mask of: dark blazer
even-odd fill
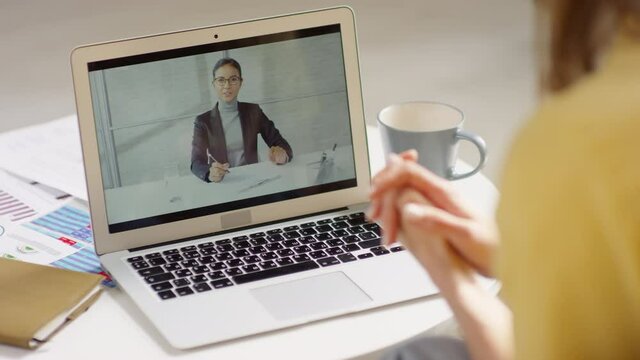
[[[206,150],[219,162],[227,164],[228,160],[226,142],[217,103],[213,109],[197,116],[194,123],[191,158],[191,171],[199,178],[206,182],[210,182],[208,178],[210,167]],[[283,138],[273,122],[269,120],[257,104],[238,102],[238,108],[244,144],[244,157],[246,164],[258,163],[257,144],[257,138],[258,132],[269,147],[276,146],[283,148],[287,153],[290,161],[293,157],[292,150],[288,142]]]

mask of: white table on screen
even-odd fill
[[[443,299],[436,295],[304,325],[186,351],[176,350],[170,347],[126,295],[118,289],[107,289],[95,305],[39,349],[32,351],[0,345],[0,358],[29,359],[162,359],[187,357],[191,359],[338,359],[354,357],[383,349],[422,333],[452,316],[451,311]],[[454,183],[472,203],[486,213],[493,213],[498,197],[497,189],[485,176],[479,174]],[[369,147],[373,173],[380,170],[384,162],[377,129],[370,127],[369,132]],[[461,167],[470,167],[462,162]]]

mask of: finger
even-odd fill
[[[383,233],[383,241],[385,245],[391,244],[395,242],[396,240],[398,228],[398,217],[396,205],[397,190],[393,190],[386,193],[384,197],[381,204],[381,214],[380,218],[382,223]]]
[[[418,152],[414,149],[410,149],[399,154],[400,157],[405,160],[413,161],[413,162],[417,161],[418,157]]]
[[[470,222],[466,219],[453,215],[443,210],[432,206],[410,203],[402,208],[401,216],[402,220],[414,225],[420,227],[426,232],[452,240],[454,243],[460,239],[469,239],[470,233]]]

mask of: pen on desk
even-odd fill
[[[208,163],[209,165],[213,162],[219,163],[210,153],[208,149],[206,151],[208,159]],[[225,169],[226,174],[231,172],[227,169]]]
[[[332,151],[336,151],[335,150],[337,146],[337,143],[334,143],[334,145],[332,149]]]

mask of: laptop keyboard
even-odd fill
[[[381,245],[381,234],[379,225],[366,221],[364,213],[359,212],[353,214],[340,216],[231,238],[201,243],[129,258],[127,260],[150,287],[164,300],[227,287],[284,275],[370,258],[404,250],[402,246],[397,245],[388,249]]]

